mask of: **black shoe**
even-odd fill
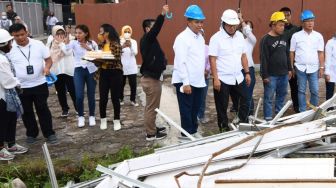
[[[230,112],[238,112],[238,110],[236,108],[232,107],[230,108]]]
[[[158,132],[156,135],[146,135],[146,139],[147,141],[160,140],[165,138],[166,136],[167,138],[167,134]]]
[[[62,111],[61,117],[68,117],[69,113],[67,109],[66,111]]]
[[[157,133],[161,133],[166,132],[166,128],[164,127],[156,127]]]
[[[47,139],[47,143],[52,144],[54,144],[58,142],[58,140],[56,136],[57,135],[50,135]]]
[[[40,139],[33,137],[28,136],[26,139],[26,143],[29,144],[33,144],[37,143]]]

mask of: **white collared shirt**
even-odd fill
[[[4,54],[0,53],[0,99],[2,99],[5,101],[6,101],[5,96],[5,89],[10,89],[14,88],[20,84],[19,80],[15,77],[14,76],[11,70],[10,65],[10,64],[7,58]]]
[[[217,73],[220,80],[224,83],[230,85],[236,85],[236,81],[239,85],[244,79],[243,75],[241,71],[243,67],[242,66],[241,58],[243,54],[246,54],[246,46],[245,40],[242,33],[237,30],[233,37],[229,36],[222,28],[211,37],[209,45],[209,56],[213,56],[217,58],[216,61]]]
[[[46,79],[43,71],[44,71],[45,64],[44,60],[50,57],[49,51],[47,47],[40,41],[33,39],[28,38],[30,42],[25,46],[20,46],[13,40],[12,48],[8,55],[9,60],[13,63],[16,72],[16,76],[19,80],[22,88],[30,88],[41,85],[46,82]],[[27,66],[32,65],[33,67],[34,74],[27,74]],[[30,53],[30,58],[28,57]]]
[[[205,65],[204,58],[205,60],[205,40],[201,34],[196,34],[188,27],[176,37],[173,48],[175,53],[174,62],[174,68],[172,78],[172,83],[183,83],[183,85],[190,85],[194,87],[201,88],[206,86],[205,81],[204,75]]]
[[[325,49],[325,74],[330,76],[330,82],[336,82],[336,38],[331,38],[327,43]]]
[[[291,52],[295,52],[295,64],[294,64],[298,70],[303,71],[301,72],[312,73],[318,71],[319,67],[319,63],[318,52],[323,52],[324,50],[324,41],[323,36],[319,33],[315,31],[312,31],[309,35],[306,31],[302,30],[293,35],[291,41],[290,50]]]
[[[93,63],[82,59],[87,51],[86,49],[82,48],[78,40],[71,40],[69,44],[65,45],[65,47],[66,49],[63,50],[68,50],[72,49],[74,54],[74,65],[75,69],[77,67],[88,68],[89,72],[91,73],[95,72],[98,68]],[[87,44],[93,51],[97,51],[98,50],[98,46],[96,42],[94,41],[88,41]]]
[[[131,45],[131,47],[127,47],[122,49],[121,61],[123,66],[123,75],[128,75],[137,74],[138,72],[138,67],[137,65],[135,56],[137,55],[138,51],[137,47],[137,43],[134,39],[130,39]],[[123,38],[121,38],[120,43],[121,41],[121,45],[122,45],[127,41]]]
[[[248,66],[250,67],[254,67],[253,55],[253,51],[257,40],[255,36],[252,31],[252,28],[248,25],[242,28],[244,29],[242,31],[245,36],[246,36],[245,40],[246,50],[246,54],[248,62]]]

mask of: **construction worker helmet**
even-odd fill
[[[301,14],[301,21],[309,20],[310,19],[315,19],[315,16],[311,10],[304,10]]]
[[[238,25],[240,24],[240,20],[239,20],[237,12],[231,9],[228,9],[224,11],[222,15],[221,20],[227,24],[232,25]]]
[[[7,45],[9,41],[11,41],[13,38],[9,33],[8,31],[4,29],[0,29],[0,47],[3,47]]]
[[[274,12],[271,17],[270,20],[272,22],[276,22],[280,21],[287,22],[287,20],[286,20],[284,12],[276,11],[278,12]]]
[[[190,5],[186,10],[184,16],[191,19],[200,20],[204,20],[205,18],[205,17],[201,8],[197,5]]]

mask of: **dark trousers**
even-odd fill
[[[220,130],[221,131],[228,130],[228,122],[227,111],[229,99],[229,95],[232,90],[239,98],[239,105],[238,116],[240,120],[240,122],[247,122],[248,120],[248,115],[247,96],[247,92],[244,91],[242,83],[241,84],[231,85],[224,84],[221,80],[221,84],[220,91],[218,91],[214,89],[214,95],[215,103],[217,114],[218,126]]]
[[[175,88],[176,86],[176,91],[178,102],[180,113],[181,121],[181,125],[184,130],[186,130],[189,134],[193,134],[197,132],[198,126],[197,115],[201,105],[203,88],[198,88],[191,86],[192,90],[191,94],[180,93],[180,87],[184,84],[180,83],[174,84]]]
[[[0,151],[4,146],[4,142],[7,142],[8,146],[9,147],[10,147],[15,144],[16,128],[17,119],[16,116],[16,112],[8,112],[6,109],[6,102],[2,99],[0,99],[0,118],[1,122],[0,129]]]
[[[254,114],[254,106],[253,93],[256,81],[255,75],[255,71],[254,67],[249,67],[250,76],[251,78],[251,82],[249,86],[248,87],[244,78],[244,81],[242,83],[244,91],[247,92],[247,103],[249,112],[249,116],[250,115]],[[230,94],[233,105],[233,108],[238,111],[238,105],[240,100],[239,95],[235,94],[233,89],[232,91],[231,89]],[[245,73],[243,69],[242,72],[245,79]]]
[[[111,97],[114,110],[114,119],[119,121],[120,117],[120,100],[119,102],[122,85],[122,79],[123,73],[121,70],[111,69],[101,69],[100,75],[99,86],[100,101],[99,103],[100,113],[100,117],[102,118],[106,118],[106,111],[108,100],[108,96],[110,90],[111,93]]]
[[[27,130],[26,134],[28,137],[32,137],[36,138],[39,134],[39,130],[37,124],[33,107],[34,106],[38,117],[43,136],[46,138],[50,136],[55,134],[52,127],[52,117],[47,103],[47,99],[49,95],[49,91],[46,83],[44,84],[30,88],[23,88],[23,92],[20,96],[24,112],[22,116],[23,123]]]
[[[330,99],[334,95],[334,91],[335,83],[333,82],[326,82],[326,100]]]
[[[136,97],[137,81],[137,75],[135,74],[131,74],[133,75],[124,75],[123,77],[122,88],[120,96],[120,100],[124,100],[124,88],[126,84],[126,79],[128,78],[129,85],[131,90],[130,100],[134,102],[135,102]]]
[[[299,108],[298,95],[298,90],[297,77],[295,76],[293,77],[289,80],[289,83],[291,91],[291,97],[293,104],[294,110],[297,114],[299,112]]]
[[[65,74],[60,74],[58,75],[57,76],[57,80],[55,83],[55,88],[57,92],[58,99],[62,109],[62,111],[68,111],[69,109],[69,107],[67,101],[67,91],[68,91],[70,95],[73,102],[74,107],[77,112],[76,103],[76,99],[74,83],[73,77]]]

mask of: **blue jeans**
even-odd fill
[[[307,80],[308,82],[311,95],[310,102],[312,105],[317,106],[318,104],[318,90],[319,86],[318,77],[318,71],[317,71],[313,73],[308,73],[300,71],[297,68],[296,70],[296,74],[298,82],[298,91],[299,107],[299,111],[301,112],[306,111],[306,92]]]
[[[74,73],[74,82],[76,93],[76,104],[79,116],[84,116],[84,107],[83,103],[84,99],[84,89],[86,83],[87,85],[87,93],[89,108],[89,115],[91,116],[95,116],[95,94],[96,82],[94,79],[94,73],[90,74],[87,68],[77,67],[76,66]]]
[[[198,113],[197,117],[200,119],[204,118],[205,111],[206,105],[206,98],[208,90],[209,80],[210,79],[205,79],[206,85],[207,86],[203,88],[202,92],[201,101],[201,105],[199,110]]]
[[[269,83],[265,84],[264,82],[264,109],[263,107],[264,113],[264,119],[268,121],[272,119],[273,115],[273,109],[272,111],[273,105],[273,99],[275,94],[275,113],[277,113],[283,108],[285,100],[287,94],[288,80],[288,75],[284,75],[282,76],[271,76],[267,79],[269,79]]]
[[[179,107],[181,122],[181,127],[185,130],[190,134],[193,134],[197,132],[198,126],[197,116],[201,103],[202,92],[204,88],[198,88],[191,86],[192,90],[191,94],[180,93],[180,87],[184,84],[180,83],[174,84],[175,88],[176,86],[176,91],[178,102]]]

